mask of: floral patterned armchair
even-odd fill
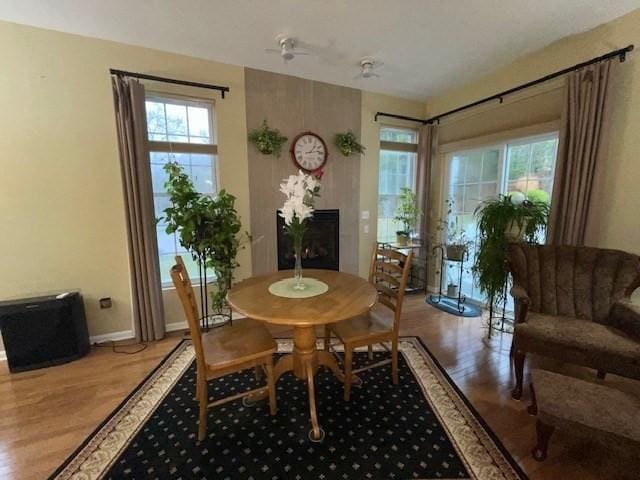
[[[511,244],[507,256],[508,265],[513,277],[512,294],[514,298],[516,314],[513,344],[516,385],[512,392],[513,399],[521,399],[525,354],[532,353],[595,369],[601,378],[608,372],[640,380],[640,305],[630,302],[630,295],[640,284],[640,257],[622,251],[583,247]]]

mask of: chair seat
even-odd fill
[[[393,313],[386,307],[380,304],[376,304],[367,314],[356,317],[330,325],[329,327],[340,340],[344,343],[348,343],[355,342],[379,335],[390,334],[393,332]]]
[[[275,353],[277,349],[277,344],[265,326],[260,322],[249,318],[245,319],[234,320],[232,325],[214,329],[202,335],[202,342],[206,365],[212,370],[229,367],[235,364],[245,363]]]
[[[588,320],[541,314],[529,311],[526,322],[517,324],[515,328],[515,336],[518,348],[565,361],[598,369],[606,372],[622,374],[626,376],[640,377],[640,343],[619,329]]]

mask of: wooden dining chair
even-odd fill
[[[207,428],[207,409],[250,395],[268,392],[270,410],[271,416],[276,414],[276,399],[273,366],[273,355],[277,349],[277,344],[263,324],[251,319],[241,319],[230,325],[216,328],[204,334],[200,332],[198,309],[192,286],[184,264],[180,259],[171,269],[171,276],[184,310],[196,356],[197,377],[196,382],[196,398],[199,403],[199,417],[198,440],[202,441],[205,437]],[[229,396],[209,403],[207,381],[232,373],[238,372],[252,367],[262,368],[266,371],[267,386]]]
[[[344,346],[344,399],[349,401],[353,376],[360,372],[391,363],[392,379],[394,384],[398,384],[398,341],[400,320],[405,292],[413,256],[412,250],[407,254],[375,244],[370,267],[369,280],[376,288],[378,292],[378,302],[367,314],[347,320],[325,326],[325,334],[324,347],[328,352],[331,348],[331,335],[335,335]],[[385,342],[391,342],[391,359],[380,361],[356,370],[352,369],[353,357],[353,352],[356,348],[367,346],[369,351],[369,358],[372,359],[372,346],[379,343],[389,350]]]

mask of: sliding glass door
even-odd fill
[[[504,195],[519,191],[525,194],[529,200],[550,202],[552,191],[558,140],[557,132],[540,136],[524,138],[471,150],[455,152],[449,155],[447,176],[448,180],[448,197],[451,202],[450,212],[446,208],[444,214],[449,224],[457,222],[459,226],[473,243],[469,250],[468,268],[464,271],[461,285],[462,291],[468,298],[484,303],[486,300],[480,294],[471,271],[477,244],[477,225],[474,213],[476,209],[483,201],[494,198],[499,194]],[[454,263],[447,266],[445,281],[457,282],[459,272]],[[544,242],[544,233],[539,240]]]

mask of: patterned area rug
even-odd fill
[[[239,400],[209,410],[208,437],[203,443],[196,440],[198,409],[193,397],[195,392],[195,367],[193,347],[183,341],[51,477],[56,480],[71,479],[271,479],[522,479],[526,477],[418,338],[406,337],[400,341],[400,383],[396,387],[391,384],[389,366],[362,372],[363,387],[352,389],[351,402],[342,399],[342,385],[330,372],[321,370],[316,377],[316,394],[320,422],[327,435],[321,444],[308,441],[309,422],[306,385],[288,372],[277,384],[278,414],[271,417],[266,404],[245,408]],[[213,399],[256,387],[253,369],[210,382],[209,395]],[[279,352],[292,351],[291,340],[278,340]],[[354,354],[357,365],[369,362],[366,352]],[[375,362],[389,354],[383,350],[375,350]]]

